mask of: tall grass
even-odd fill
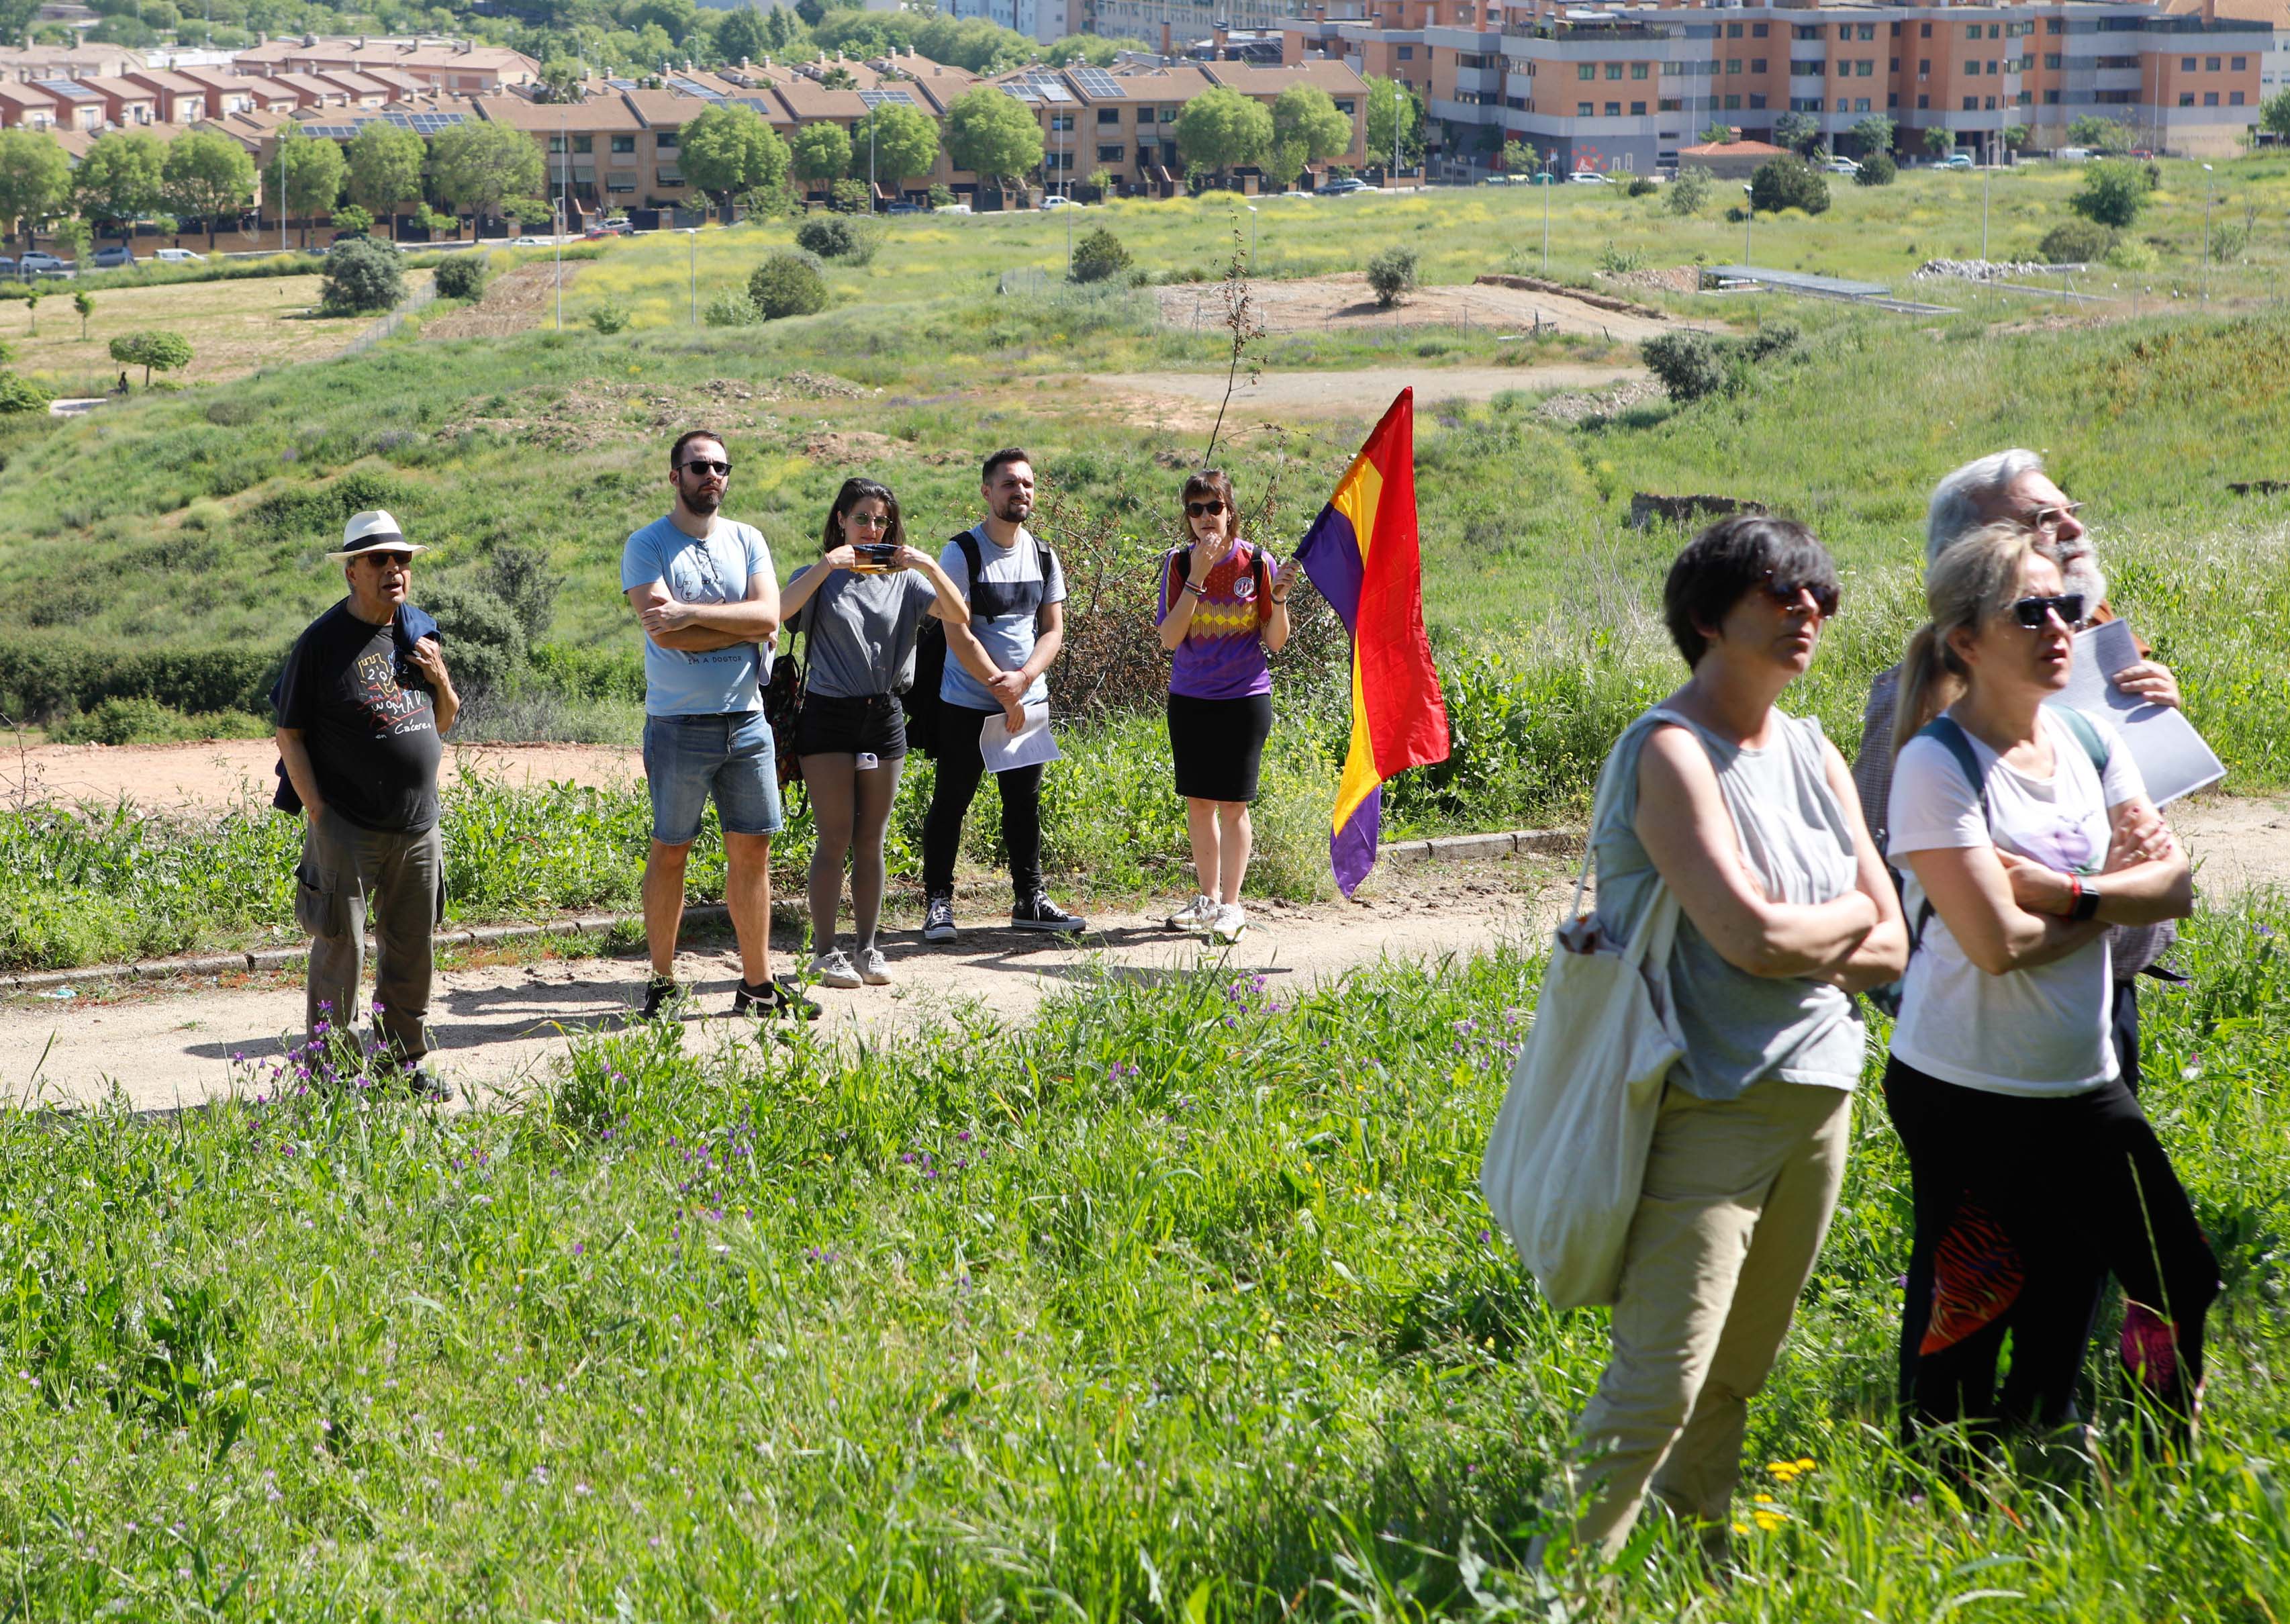
[[[981,1018],[861,1048],[690,1039],[675,1025],[590,1039],[522,1111],[453,1117],[252,1077],[248,1100],[173,1118],[0,1116],[0,1452],[40,1468],[0,1474],[0,1590],[25,1617],[379,1616],[1231,1619],[1455,1617],[2264,1620],[2290,1604],[2290,1536],[2278,1469],[2286,1362],[2280,1195],[2290,1177],[2290,1124],[2274,1080],[2290,1060],[2290,914],[2277,901],[2198,919],[2188,934],[2193,991],[2153,1001],[2148,1102],[2223,1260],[2203,1448],[2182,1462],[2142,1461],[2125,1400],[2102,1384],[2103,1476],[2068,1489],[1999,1470],[1965,1481],[1934,1476],[1891,1448],[1893,1334],[1910,1218],[1903,1160],[1867,1095],[1838,1220],[1775,1378],[1755,1405],[1735,1555],[1714,1586],[1657,1520],[1606,1581],[1525,1567],[1547,1473],[1605,1352],[1601,1314],[1552,1312],[1521,1277],[1476,1196],[1477,1163],[1537,972],[1523,952],[1365,971],[1318,989],[1215,974],[1085,983],[1019,1030]]]

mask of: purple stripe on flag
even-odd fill
[[[1297,548],[1295,557],[1304,567],[1315,588],[1335,611],[1348,632],[1355,634],[1365,566],[1349,518],[1332,504],[1325,507]]]
[[[1343,895],[1349,898],[1371,870],[1376,859],[1380,836],[1381,788],[1380,785],[1370,791],[1341,828],[1333,833],[1331,842],[1331,860],[1334,876]]]

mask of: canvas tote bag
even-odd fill
[[[1485,1154],[1480,1187],[1491,1210],[1549,1302],[1561,1308],[1613,1303],[1666,1076],[1685,1048],[1669,1004],[1667,969],[1679,909],[1669,887],[1657,881],[1625,945],[1618,945],[1582,908],[1595,853],[1586,853],[1569,921],[1556,931],[1527,1038],[1519,1052]]]

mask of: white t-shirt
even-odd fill
[[[2037,1096],[2069,1096],[2103,1085],[2119,1072],[2110,1036],[2112,980],[2105,937],[2051,964],[1991,976],[1971,963],[1935,910],[1910,963],[1891,1049],[1904,1063],[1946,1083],[1993,1092]],[[2127,747],[2104,721],[2091,718],[2108,750],[2103,781],[2076,735],[2046,708],[2042,718],[2053,747],[2055,768],[2050,780],[2036,779],[2003,764],[1994,751],[1967,732],[1974,756],[1984,770],[1991,818],[1983,819],[1979,794],[1946,744],[1916,737],[1898,754],[1890,795],[1888,856],[1907,878],[1905,907],[1912,932],[1926,900],[1905,853],[1992,844],[2065,873],[2103,863],[2111,838],[2110,809],[2145,794],[2143,780]]]

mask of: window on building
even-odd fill
[[[2049,34],[2061,34],[2065,31],[2063,20],[2055,17],[2046,19],[2046,31]]]
[[[1760,21],[1751,24],[1751,38],[1768,38],[1769,24]]]
[[[2242,56],[2236,56],[2231,59],[2231,70],[2238,73],[2246,71],[2247,59]]]
[[[2044,64],[2046,71],[2057,71],[2061,69],[2062,61],[2062,54],[2057,52],[2046,52],[2044,58]]]
[[[1404,61],[1410,61],[1413,60],[1414,48],[1412,44],[1398,45],[1396,49],[1397,60]]]
[[[1817,41],[1825,37],[1825,30],[1822,25],[1796,25],[1793,28],[1793,37],[1801,41]]]
[[[1736,58],[1730,58],[1726,60],[1725,72],[1728,75],[1739,75],[1743,69],[1742,60]]]
[[[1982,36],[1979,24],[1966,25],[1966,36],[1967,39],[1977,40]]]
[[[1919,94],[1917,98],[1917,109],[1920,111],[1929,110],[1930,100],[1928,94]]]
[[[1586,82],[1593,80],[1596,76],[1596,65],[1588,63],[1578,64],[1578,80]]]
[[[1872,41],[1875,37],[1875,31],[1873,23],[1862,23],[1857,26],[1856,37],[1862,41]]]
[[[1605,104],[1605,116],[1608,117],[1618,117],[1621,116],[1621,104],[1618,101],[1609,101]]]
[[[1053,113],[1050,118],[1050,129],[1053,133],[1069,132],[1074,129],[1074,116],[1070,113]]]
[[[1633,80],[1643,81],[1649,77],[1649,65],[1645,62],[1634,62],[1630,68],[1630,76]]]
[[[1762,75],[1767,72],[1767,59],[1751,59],[1750,71],[1755,74]]]
[[[2238,107],[2246,105],[2245,97],[2245,92],[2238,90],[2230,93],[2229,105]]]
[[[2001,24],[1992,23],[1988,26],[1987,37],[1990,39],[1996,39],[2001,37],[2002,34]]]
[[[1726,25],[1726,37],[1732,38],[1741,38],[1743,35],[1743,25],[1739,22],[1731,22]]]
[[[1657,104],[1658,111],[1664,113],[1677,113],[1682,111],[1682,99],[1659,99]]]
[[[1875,66],[1874,59],[1862,59],[1858,61],[1855,76],[1873,76]]]
[[[1742,97],[1738,94],[1727,94],[1724,99],[1724,106],[1726,110],[1738,110],[1742,105]]]
[[[1919,24],[1919,38],[1932,38],[1932,25],[1929,21]]]
[[[1352,116],[1355,111],[1355,104],[1352,100],[1340,100],[1335,102],[1336,111],[1347,116]],[[1164,108],[1161,115],[1163,122],[1173,122],[1174,108]]]
[[[1921,80],[1926,79],[1930,76],[1931,64],[1930,59],[1920,59],[1918,67],[1918,77]]]
[[[1993,95],[1984,98],[1984,110],[1996,110],[1998,107],[1998,99]]]
[[[635,177],[631,175],[607,174],[605,188],[609,194],[633,194],[637,188]]]
[[[2182,71],[2188,72],[2197,71],[2197,59],[2190,56],[2182,58],[2180,65]]]
[[[1763,93],[1750,93],[1748,98],[1749,108],[1752,110],[1764,110],[1767,105],[1767,98]]]
[[[2205,59],[2205,70],[2210,72],[2221,71],[2222,59],[2216,56],[2211,56]]]
[[[1605,64],[1605,77],[1609,80],[1621,80],[1623,76],[1623,64],[1616,62]]]
[[[1899,96],[1897,92],[1888,92],[1886,100],[1886,106],[1888,110],[1897,110],[1899,104]]]
[[[633,154],[636,149],[635,137],[631,134],[616,134],[610,137],[610,151],[613,154]]]
[[[2046,105],[2050,106],[2061,105],[2061,92],[2056,89],[2046,89],[2044,93],[2044,100]]]
[[[1594,104],[1587,101],[1578,102],[1577,112],[1577,116],[1586,117],[1594,116]]]
[[[587,134],[577,134],[572,137],[572,151],[577,155],[591,154],[593,150],[593,136]]]
[[[1630,112],[1632,116],[1644,116],[1646,112],[1646,103],[1642,100],[1635,100],[1630,103]]]
[[[680,131],[657,131],[654,137],[656,151],[662,152],[677,150],[680,144]]]
[[[1097,110],[1097,124],[1101,126],[1117,126],[1121,120],[1121,110],[1117,108],[1101,108]]]
[[[1978,97],[1971,95],[1966,95],[1962,100],[1962,110],[1969,112],[1978,110]]]
[[[550,136],[548,140],[547,150],[551,155],[562,154],[565,149],[564,138],[560,136]]]
[[[2216,107],[2220,105],[2220,93],[2215,92],[2208,92],[2204,93],[2204,107]]]
[[[1125,156],[1125,147],[1118,144],[1101,144],[1097,149],[1098,161],[1101,163],[1121,163]]]
[[[1889,58],[1888,73],[1896,74],[1900,71],[1902,59],[1896,56]]]

